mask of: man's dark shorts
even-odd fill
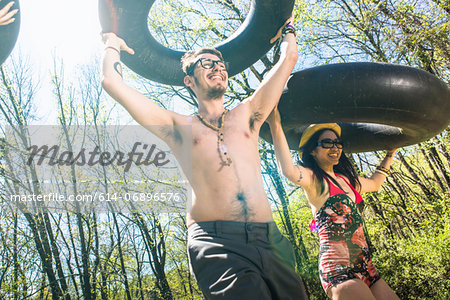
[[[270,299],[307,299],[305,290],[300,278],[294,271],[295,259],[292,245],[279,231],[274,222],[262,223],[248,223],[229,221],[196,222],[188,228],[188,252],[191,268],[196,280],[206,299],[239,299],[248,300],[255,299],[259,300]]]

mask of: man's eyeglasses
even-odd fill
[[[192,75],[195,68],[198,62],[204,69],[212,69],[217,63],[217,66],[221,69],[226,71],[227,70],[229,65],[228,62],[226,62],[222,60],[214,60],[206,58],[199,58],[189,69],[187,72],[188,75]]]
[[[335,140],[328,139],[324,139],[317,143],[318,146],[320,146],[325,149],[330,149],[334,147],[332,146],[336,146],[336,148],[341,149],[343,148],[343,142],[339,140],[333,141]]]

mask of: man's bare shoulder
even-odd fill
[[[172,120],[172,124],[168,125],[155,123],[157,124],[148,125],[142,124],[146,129],[154,133],[164,141],[171,147],[178,147],[185,144],[187,138],[192,135],[192,130],[193,120],[195,116],[184,115],[174,112],[170,110],[163,110]]]
[[[193,120],[195,119],[195,115],[187,115],[178,113],[171,111],[169,111],[174,121],[175,125],[192,125]]]
[[[249,103],[249,99],[251,98],[247,98],[244,100],[236,106],[234,108],[230,109],[230,114],[234,115],[238,117],[247,117],[249,114],[251,110],[250,104]]]

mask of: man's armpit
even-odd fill
[[[164,136],[164,140],[174,142],[172,143],[178,144],[182,144],[183,142],[183,138],[182,134],[180,130],[177,126],[164,126],[161,128],[161,132]]]
[[[249,121],[249,127],[252,132],[254,130],[255,122],[260,122],[262,119],[262,114],[259,112],[257,111],[251,114]]]

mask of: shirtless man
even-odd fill
[[[295,65],[298,57],[295,36],[290,18],[283,28],[284,35],[282,41],[280,58],[252,96],[230,111],[225,110],[223,101],[228,82],[228,74],[221,53],[211,48],[203,48],[195,52],[189,52],[182,58],[183,70],[186,74],[184,82],[195,94],[198,100],[198,113],[195,117],[182,115],[164,109],[124,83],[120,69],[120,51],[135,52],[113,33],[102,34],[106,46],[103,64],[103,87],[111,96],[127,109],[134,119],[168,144],[174,153],[186,174],[195,194],[187,213],[188,237],[188,251],[191,267],[200,288],[207,299],[307,299],[302,281],[294,270],[294,254],[291,244],[279,232],[273,220],[270,204],[265,192],[260,167],[258,140],[260,127],[278,102],[285,84]],[[182,161],[184,141],[192,143],[192,162]],[[192,135],[188,135],[181,129],[188,126],[192,129]],[[276,39],[283,33],[281,28],[272,41]],[[186,171],[192,166],[192,174]]]

